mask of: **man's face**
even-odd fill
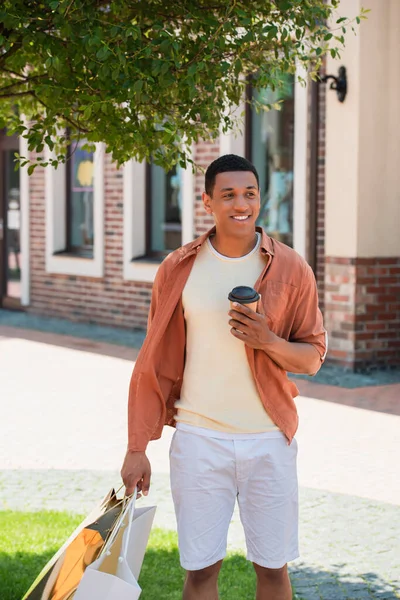
[[[250,235],[254,232],[255,226],[260,210],[260,195],[255,175],[250,171],[235,171],[231,172],[219,173],[216,178],[212,197],[203,192],[203,202],[207,213],[213,215],[217,229],[227,235],[234,237],[245,237]]]

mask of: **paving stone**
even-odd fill
[[[88,352],[62,347],[62,335],[57,342],[0,338],[3,368],[7,376],[0,379],[1,416],[0,423],[0,510],[65,510],[86,515],[111,487],[120,485],[119,471],[125,448],[126,426],[126,392],[132,368],[132,361],[95,354],[95,348]],[[400,598],[400,499],[397,494],[398,478],[398,462],[393,449],[397,447],[399,417],[346,407],[338,407],[310,398],[300,398],[298,406],[303,419],[304,450],[300,454],[300,544],[301,558],[290,565],[289,569],[298,598],[305,600],[364,600],[376,598],[391,600]],[[164,528],[177,529],[169,487],[168,449],[171,432],[168,427],[162,439],[150,447],[153,474],[150,496],[139,501],[143,504],[157,504],[155,524]],[[245,553],[245,539],[239,516],[235,509],[228,537],[229,549]],[[316,456],[322,458],[317,469],[314,462]],[[354,431],[360,428],[359,439],[354,439]],[[321,432],[321,421],[330,425]],[[364,498],[357,496],[362,485]],[[377,464],[370,470],[375,455]]]

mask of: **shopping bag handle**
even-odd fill
[[[123,537],[123,545],[121,554],[118,560],[121,562],[127,558],[127,554],[130,536],[133,520],[135,509],[135,504],[137,499],[137,495],[138,491],[136,486],[134,492],[135,493],[128,499],[132,502],[129,506],[129,518],[127,530]]]
[[[128,529],[129,533],[124,537],[129,538],[131,528],[133,520],[133,516],[135,507],[135,503],[137,498],[137,489],[136,486],[132,495],[128,496],[125,495],[122,501],[123,507],[120,515],[117,521],[114,525],[111,533],[101,554],[109,554],[112,544],[114,543],[127,512],[126,509],[129,508],[129,514]],[[122,550],[120,557],[126,558],[127,550],[127,541]]]

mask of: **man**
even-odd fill
[[[299,393],[285,372],[316,374],[325,358],[326,343],[313,272],[305,261],[292,249],[270,238],[255,225],[261,206],[258,173],[249,161],[234,155],[224,155],[207,168],[203,198],[204,209],[215,218],[215,227],[205,235],[170,254],[160,266],[153,288],[148,333],[133,371],[129,397],[129,436],[128,449],[121,472],[128,494],[136,487],[147,495],[150,482],[150,465],[145,453],[149,440],[159,438],[164,424],[176,425],[170,452],[171,487],[177,519],[181,565],[187,570],[183,600],[218,600],[217,578],[226,551],[227,531],[237,498],[245,533],[249,560],[253,562],[257,578],[257,600],[290,600],[292,596],[286,563],[298,557],[298,495],[296,465],[297,445],[294,439],[298,420],[293,398]],[[240,304],[229,306],[228,295],[232,288],[241,285],[253,287],[262,295],[256,312]]]

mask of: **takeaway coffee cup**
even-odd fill
[[[239,286],[232,289],[228,296],[231,303],[231,309],[232,307],[232,303],[235,302],[246,306],[255,312],[257,309],[258,300],[260,299],[260,294],[255,290],[251,287],[245,286]]]

